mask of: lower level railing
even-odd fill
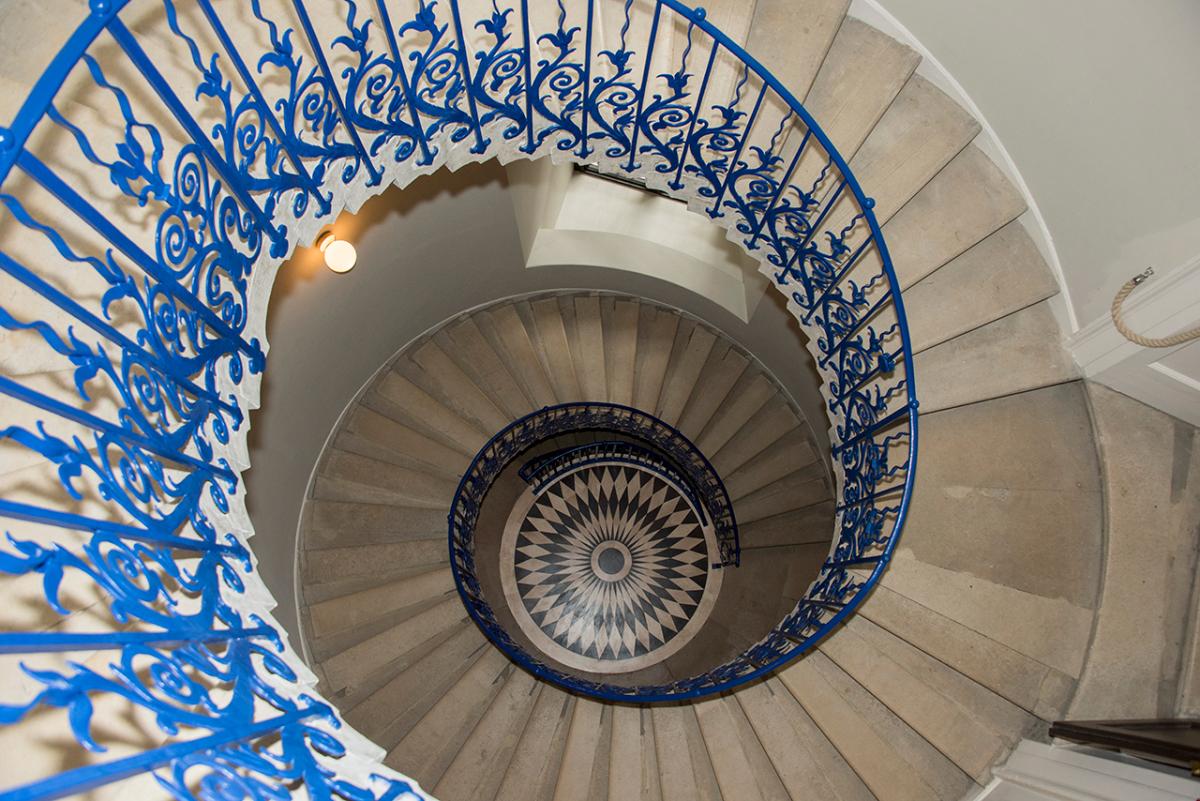
[[[590,465],[607,464],[630,464],[660,476],[680,488],[698,513],[702,525],[708,525],[702,494],[661,455],[654,450],[631,442],[619,440],[604,440],[551,452],[522,465],[518,472],[521,478],[532,486],[536,494],[564,474]],[[727,566],[723,561],[717,566]]]
[[[871,202],[807,110],[749,54],[681,0],[346,0],[340,3],[93,0],[0,138],[0,326],[5,337],[0,393],[0,515],[8,521],[0,568],[8,576],[0,654],[21,664],[6,666],[0,724],[23,726],[61,709],[61,727],[85,751],[58,761],[73,766],[52,777],[36,774],[36,760],[6,759],[0,800],[60,798],[150,770],[163,791],[180,798],[279,798],[302,786],[310,798],[393,799],[418,790],[381,765],[382,752],[342,726],[269,613],[274,601],[254,570],[240,473],[246,468],[246,410],[255,407],[265,358],[264,312],[275,268],[295,244],[309,242],[336,211],[445,165],[546,156],[640,177],[734,231],[771,276],[807,333],[828,401],[838,501],[834,549],[803,601],[769,636],[730,663],[695,680],[636,693],[643,700],[695,697],[750,681],[805,652],[850,613],[878,578],[898,540],[911,488],[916,450],[916,399],[903,302]],[[111,756],[100,717],[148,715],[157,744],[133,755]]]

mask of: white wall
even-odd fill
[[[877,0],[937,58],[975,101],[1014,160],[1041,209],[1058,252],[1076,318],[1081,326],[1105,315],[1116,289],[1135,273],[1153,265],[1159,274],[1181,267],[1200,252],[1200,1],[1182,0]]]

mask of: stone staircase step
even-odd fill
[[[748,462],[790,435],[802,422],[784,396],[778,395],[769,400],[726,442],[717,451],[706,451],[713,466],[722,477],[728,477]],[[803,448],[803,443],[799,442],[796,447]]]
[[[308,648],[311,659],[320,664],[331,658],[438,606],[450,596],[446,593],[440,593],[435,595],[419,598],[405,605],[362,621],[353,626],[347,625],[331,631],[327,630],[319,637],[314,631],[307,641]]]
[[[797,98],[804,101],[840,27],[850,4],[849,0],[806,0],[802,5],[789,0],[758,0],[755,4],[746,46],[747,51],[762,62],[766,69],[786,87]]]
[[[716,453],[738,433],[771,398],[778,397],[778,389],[771,380],[761,373],[746,371],[734,386],[724,402],[711,417],[696,442],[697,447],[704,453]]]
[[[598,760],[602,734],[607,734],[601,724],[605,705],[584,697],[577,697],[574,703],[553,797],[554,801],[584,801],[589,798],[593,780],[593,772],[602,770],[607,778],[608,766],[607,760]]]
[[[818,652],[811,654],[780,671],[778,678],[872,793],[880,801],[929,801],[940,796],[899,752],[887,732],[879,730],[874,719],[861,711],[846,698],[846,694],[866,694]]]
[[[351,692],[375,670],[392,660],[414,648],[437,633],[455,624],[466,616],[459,598],[452,596],[427,610],[340,653],[325,660],[320,666],[327,688],[333,692],[343,691]]]
[[[580,400],[605,401],[608,397],[605,357],[605,342],[602,322],[600,297],[592,295],[574,298],[575,323],[572,340],[572,356],[579,378],[581,393]]]
[[[704,391],[691,392],[677,426],[682,433],[694,442],[698,439],[704,428],[722,406],[739,379],[747,368],[748,359],[722,342],[712,349],[695,385]]]
[[[434,795],[444,801],[471,801],[495,796],[520,739],[527,721],[534,708],[541,685],[532,675],[522,670],[513,668],[499,693],[492,701],[487,711],[455,755],[441,778],[433,789]]]
[[[602,304],[604,355],[606,366],[608,400],[613,403],[629,406],[633,401],[639,309],[638,304],[630,301],[605,298]]]
[[[888,220],[962,150],[966,147],[981,129],[981,124],[933,84],[918,74],[909,79],[851,161],[851,169],[862,185],[868,187],[875,202],[874,211],[881,224]],[[839,230],[854,214],[848,211],[843,222],[831,225],[829,230]]]
[[[303,589],[303,603],[308,604],[315,604],[350,594],[372,589],[381,585],[402,580],[428,571],[432,565],[398,566],[384,566],[379,572],[342,578],[321,582],[305,582]]]
[[[739,524],[752,522],[809,506],[829,499],[831,495],[823,465],[815,464],[791,474],[745,496],[736,502],[735,511]]]
[[[593,756],[592,769],[587,796],[588,801],[609,801],[609,790],[614,711],[616,707],[610,704],[604,704],[601,710],[600,723],[596,750]]]
[[[845,17],[834,37],[805,101],[805,106],[845,159],[851,160],[919,64],[920,56],[913,50],[854,17]],[[811,159],[812,164],[804,174],[812,173],[808,182],[796,184],[805,187],[816,177],[824,163],[824,157]]]
[[[305,581],[320,584],[351,578],[385,575],[399,566],[410,569],[419,566],[435,566],[447,563],[449,558],[445,538],[440,539],[416,540],[368,546],[355,546],[343,548],[332,548],[306,552],[302,558],[302,571]]]
[[[914,352],[920,352],[973,330],[1053,296],[1058,292],[1057,283],[1033,241],[1019,222],[1012,222],[982,241],[904,292],[904,301],[909,320],[910,336]]]
[[[541,354],[556,395],[558,402],[572,402],[580,400],[582,392],[574,366],[563,318],[557,298],[550,298],[529,303],[536,327],[536,335],[531,338]]]
[[[704,327],[685,320],[679,325],[673,350],[656,413],[659,418],[670,425],[676,426],[708,360],[716,342],[716,336]]]
[[[928,683],[899,665],[876,641],[858,634],[860,626],[851,623],[821,645],[821,651],[867,691],[976,781],[985,784],[991,767],[1007,750],[1010,743],[988,727],[984,721],[960,707],[944,694],[938,685]]]
[[[1076,382],[925,415],[921,419],[922,454],[904,536],[892,565],[884,574],[884,583],[914,600],[1061,671],[1077,677],[1090,634],[1099,578],[1098,569],[1103,524],[1102,490],[1095,450],[1077,446],[1091,437],[1091,423],[1082,386]],[[971,437],[972,447],[962,448],[963,437]],[[997,607],[1010,613],[996,616]]]
[[[809,433],[797,427],[777,437],[769,447],[749,461],[726,475],[725,484],[731,498],[736,501],[794,472],[804,470],[817,463],[818,457]],[[740,433],[733,442],[738,442],[741,438]]]
[[[653,721],[656,755],[663,801],[722,801],[721,794],[694,710],[690,705],[656,705],[649,708]]]
[[[613,705],[612,710],[613,720],[609,770],[608,797],[609,801],[628,801],[636,798],[642,801],[662,801],[663,797],[660,781],[660,774],[655,746],[655,732],[651,710],[647,707]]]
[[[697,702],[694,707],[723,798],[752,801],[789,801],[788,793],[739,706],[733,697],[718,697]]]
[[[313,636],[318,638],[335,633],[342,629],[352,629],[362,624],[420,602],[454,591],[454,584],[450,569],[447,565],[376,587],[309,605],[310,624]]]
[[[417,430],[439,437],[465,454],[473,457],[491,435],[464,419],[453,410],[447,407],[395,370],[387,370],[364,397],[364,404],[384,415]]]
[[[388,766],[404,772],[425,786],[435,787],[467,738],[506,683],[509,675],[516,669],[501,652],[495,649],[485,649],[482,655],[436,703],[388,754],[385,761]]]
[[[347,721],[383,747],[390,748],[400,741],[437,701],[490,646],[472,620],[464,619],[445,630],[442,636],[430,640],[416,653],[412,652],[401,668],[393,672],[368,691],[348,696],[345,713]]]
[[[453,356],[456,362],[500,409],[512,421],[533,411],[535,406],[521,386],[519,378],[510,373],[505,361],[480,328],[475,317],[468,317],[439,333],[435,339],[444,336],[443,350]]]
[[[956,156],[889,220],[883,231],[900,285],[906,289],[1020,216],[1027,209],[1022,195],[983,151],[970,144]]]
[[[425,506],[443,509],[456,490],[457,483],[454,479],[433,474],[427,470],[412,469],[335,449],[330,451],[317,470],[314,496],[329,500],[348,502],[384,503]]]
[[[860,609],[859,616],[912,645],[914,650],[936,660],[1036,717],[1045,720],[1057,719],[1064,713],[1074,682],[1070,676],[1020,653],[948,617],[923,606],[884,586],[879,586]]]
[[[470,461],[464,454],[364,406],[356,406],[347,417],[343,425],[346,433],[353,435],[353,439],[340,437],[334,443],[345,442],[341,448],[384,461],[391,461],[402,466],[414,466],[421,465],[458,480]],[[373,446],[368,450],[365,445]]]
[[[1181,646],[1184,666],[1193,659],[1182,636],[1195,625],[1193,607],[1187,603],[1195,578],[1195,549],[1200,507],[1200,433],[1198,429],[1099,384],[1087,384],[1087,392],[1103,469],[1106,531],[1102,589],[1096,625],[1084,671],[1068,715],[1073,719],[1177,716],[1179,703],[1187,715],[1188,670],[1179,671],[1173,661]]]
[[[542,684],[533,709],[525,725],[517,748],[510,761],[494,801],[550,801],[553,797],[576,701],[574,697],[548,684]]]
[[[817,798],[832,801],[874,801],[874,797],[800,705],[775,677],[765,682],[747,687],[737,692],[735,696],[792,799]]]
[[[1068,382],[1079,377],[1078,369],[1069,355],[1061,346],[1059,328],[1047,301],[1043,301],[922,352],[915,357],[914,368],[922,378],[921,412],[933,412]]]
[[[829,543],[834,522],[835,501],[829,500],[780,514],[744,523],[739,519],[739,533],[743,549],[766,548],[798,544]]]
[[[449,508],[435,509],[418,507],[311,500],[306,504],[302,525],[305,531],[304,544],[308,550],[365,545],[384,544],[412,540],[440,539],[446,536],[446,516]]]
[[[668,311],[660,310],[649,304],[641,304],[639,325],[639,336],[636,348],[637,357],[632,406],[651,413],[657,410],[669,366],[677,330],[682,322],[680,317]]]
[[[557,400],[553,387],[531,340],[530,334],[514,306],[501,305],[480,314],[480,325],[485,328],[490,325],[495,334],[494,341],[501,347],[506,366],[517,382],[529,396],[535,408],[553,405]]]
[[[416,349],[412,356],[411,365],[402,359],[394,368],[404,373],[415,383],[421,386],[444,405],[473,422],[485,432],[496,432],[509,423],[509,418],[454,360],[434,341],[428,341]]]

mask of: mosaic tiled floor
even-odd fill
[[[635,466],[613,464],[588,466],[559,478],[535,497],[531,489],[522,496],[509,519],[503,540],[501,573],[506,599],[522,631],[551,658],[576,669],[607,673],[627,672],[650,666],[678,651],[699,629],[715,601],[722,571],[710,569],[710,557],[717,553],[712,536],[685,497],[672,483]]]

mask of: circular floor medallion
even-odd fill
[[[521,496],[508,520],[501,548],[501,576],[506,600],[522,631],[549,657],[572,668],[599,673],[626,673],[657,663],[681,649],[701,627],[713,605],[720,587],[721,571],[709,567],[719,557],[713,534],[677,486],[649,470],[626,464],[588,465],[562,476],[535,494],[531,487]]]

